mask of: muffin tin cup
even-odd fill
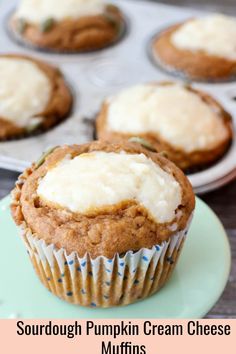
[[[21,134],[15,135],[10,137],[2,138],[0,139],[0,143],[5,142],[15,142],[20,140],[27,139],[34,137],[37,137],[45,133],[49,132],[57,127],[62,124],[73,115],[75,114],[75,107],[77,103],[79,100],[79,94],[76,95],[75,89],[74,88],[71,82],[63,75],[62,77],[65,85],[70,94],[71,98],[71,104],[69,109],[67,113],[59,119],[53,124],[47,128],[42,126],[42,124],[39,124],[36,128],[31,131],[27,131],[28,126],[27,128],[26,126],[26,131]],[[44,119],[48,119],[46,118],[44,117]]]
[[[173,25],[173,22],[170,26],[166,26],[166,27],[161,29],[153,35],[152,34],[151,38],[148,43],[146,48],[149,59],[154,66],[165,73],[166,73],[174,77],[174,78],[182,80],[188,82],[186,83],[191,83],[195,82],[204,83],[214,84],[221,83],[219,84],[235,82],[236,78],[236,75],[232,75],[227,78],[223,79],[213,79],[205,78],[207,79],[201,78],[193,78],[183,71],[177,69],[172,66],[165,63],[161,59],[154,49],[154,43],[162,33],[166,31],[168,28]]]
[[[191,219],[190,217],[187,228],[175,234],[168,240],[159,245],[153,246],[151,249],[143,248],[136,252],[130,251],[121,256],[117,254],[111,259],[102,256],[92,259],[88,253],[82,258],[75,252],[68,255],[64,249],[58,249],[52,244],[48,245],[35,234],[30,231],[24,222],[20,228],[20,233],[36,272],[45,287],[58,297],[71,303],[83,306],[96,307],[107,307],[127,305],[141,299],[153,294],[163,286],[169,278],[174,269],[187,234]]]
[[[52,54],[71,55],[86,54],[95,52],[99,52],[103,50],[116,45],[124,39],[129,32],[129,21],[125,14],[123,14],[122,23],[122,27],[117,36],[109,43],[100,48],[88,50],[62,50],[52,49],[34,44],[26,39],[13,28],[10,24],[10,20],[16,9],[12,9],[7,15],[5,19],[5,29],[7,34],[15,43],[24,47],[28,49],[35,50],[39,52]]]

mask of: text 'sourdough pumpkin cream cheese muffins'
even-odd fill
[[[1,74],[0,87],[0,140],[5,140],[29,135],[38,131],[46,130],[55,125],[68,115],[72,104],[72,97],[62,75],[59,70],[41,61],[28,57],[17,55],[0,55],[0,70]]]
[[[111,144],[103,142],[93,142],[88,144],[58,147],[39,163],[34,164],[21,175],[12,194],[13,198],[11,207],[14,220],[22,229],[23,238],[36,271],[44,285],[55,294],[61,298],[75,304],[105,307],[128,304],[152,294],[165,284],[174,269],[188,230],[195,202],[192,188],[186,177],[173,163],[156,153],[151,152],[136,143]]]
[[[194,18],[168,28],[156,37],[153,42],[153,50],[155,58],[165,67],[173,70],[181,71],[191,78],[196,79],[207,79],[212,80],[225,79],[229,79],[236,74],[236,18],[219,14],[213,14],[202,18]]]
[[[220,104],[207,94],[201,91],[194,89],[189,86],[168,82],[156,83],[142,84],[125,89],[121,92],[105,101],[97,118],[97,134],[100,139],[112,141],[125,138],[138,137],[146,140],[152,147],[158,151],[165,151],[170,159],[174,162],[181,168],[189,171],[205,167],[208,164],[220,158],[225,152],[229,146],[232,138],[231,116],[222,108]]]
[[[99,49],[103,48],[118,40],[124,30],[125,25],[123,16],[120,10],[115,6],[107,3],[103,0],[29,0],[21,0],[16,10],[10,19],[9,28],[13,32],[17,39],[26,44],[30,44],[34,46],[42,49],[71,52],[87,51]]]

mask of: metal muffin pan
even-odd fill
[[[84,143],[92,140],[94,136],[93,121],[96,114],[99,110],[101,104],[105,97],[113,94],[125,87],[143,82],[163,80],[182,81],[154,66],[146,49],[154,34],[171,24],[183,21],[190,17],[204,15],[202,11],[154,3],[146,1],[120,0],[114,1],[121,9],[128,19],[128,30],[125,36],[117,44],[102,50],[90,53],[76,54],[54,54],[30,49],[20,45],[12,40],[3,25],[10,13],[18,2],[14,0],[10,2],[0,2],[0,53],[17,53],[29,55],[46,61],[59,67],[63,73],[67,82],[71,87],[76,98],[74,102],[73,112],[71,116],[54,128],[40,135],[19,140],[0,143],[0,167],[18,171],[21,171],[50,147],[63,144]],[[200,172],[188,176],[196,192],[200,193],[215,189],[236,177],[236,142],[234,141],[230,149],[221,160],[212,166]],[[227,111],[234,117],[236,110],[236,81],[224,83],[193,83],[194,87],[204,90],[220,101]]]

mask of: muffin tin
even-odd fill
[[[128,20],[128,30],[123,38],[117,44],[102,50],[90,53],[78,54],[55,54],[33,50],[22,46],[14,42],[7,31],[7,26],[0,26],[0,53],[17,53],[29,55],[46,61],[59,67],[63,73],[74,94],[74,108],[70,117],[51,130],[40,135],[19,140],[0,143],[0,167],[21,171],[50,147],[63,144],[84,143],[94,138],[94,118],[99,109],[102,102],[107,95],[113,94],[128,86],[142,82],[162,80],[180,80],[155,66],[150,58],[150,44],[154,34],[173,23],[181,22],[190,17],[203,15],[202,11],[154,3],[146,1],[121,0],[114,2],[121,8]],[[229,150],[223,158],[211,167],[188,176],[196,192],[201,193],[217,188],[236,177],[236,142],[234,141]],[[233,117],[236,109],[236,81],[221,83],[193,83],[193,86],[209,93],[218,100]],[[17,1],[10,2],[1,2],[0,9],[0,22],[5,24]]]

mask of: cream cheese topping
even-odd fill
[[[195,19],[188,21],[173,33],[171,40],[174,46],[183,50],[199,51],[201,50],[211,55],[225,58],[231,60],[236,60],[236,19],[225,15],[216,14],[201,18]]]
[[[37,191],[38,195],[44,200],[66,208],[73,212],[85,213],[98,208],[102,209],[105,206],[115,205],[123,201],[134,200],[144,206],[149,212],[152,217],[159,223],[170,222],[175,218],[175,212],[177,208],[181,203],[182,195],[181,188],[179,184],[172,175],[168,173],[143,154],[129,154],[124,152],[118,153],[97,151],[80,155],[72,159],[67,158],[58,163],[58,165],[48,171],[39,183]]]
[[[49,101],[51,93],[51,85],[50,81],[44,73],[31,61],[24,59],[1,57],[0,62],[0,117],[11,122],[20,127],[25,127],[37,122],[40,118],[36,116],[43,111]]]
[[[22,0],[16,12],[16,18],[23,18],[29,22],[37,24],[40,23],[49,18],[52,18],[58,21],[68,18],[78,18],[86,16],[91,16],[103,13],[105,8],[105,4],[104,0]]]
[[[107,130],[115,132],[133,134],[141,134],[151,132],[161,137],[172,145],[187,152],[191,152],[197,150],[203,150],[212,148],[227,137],[227,131],[221,119],[219,119],[218,114],[212,107],[208,105],[196,94],[183,86],[177,84],[169,85],[156,85],[148,84],[146,85],[140,85],[129,88],[123,91],[119,94],[113,97],[108,101],[109,105],[107,116]]]

